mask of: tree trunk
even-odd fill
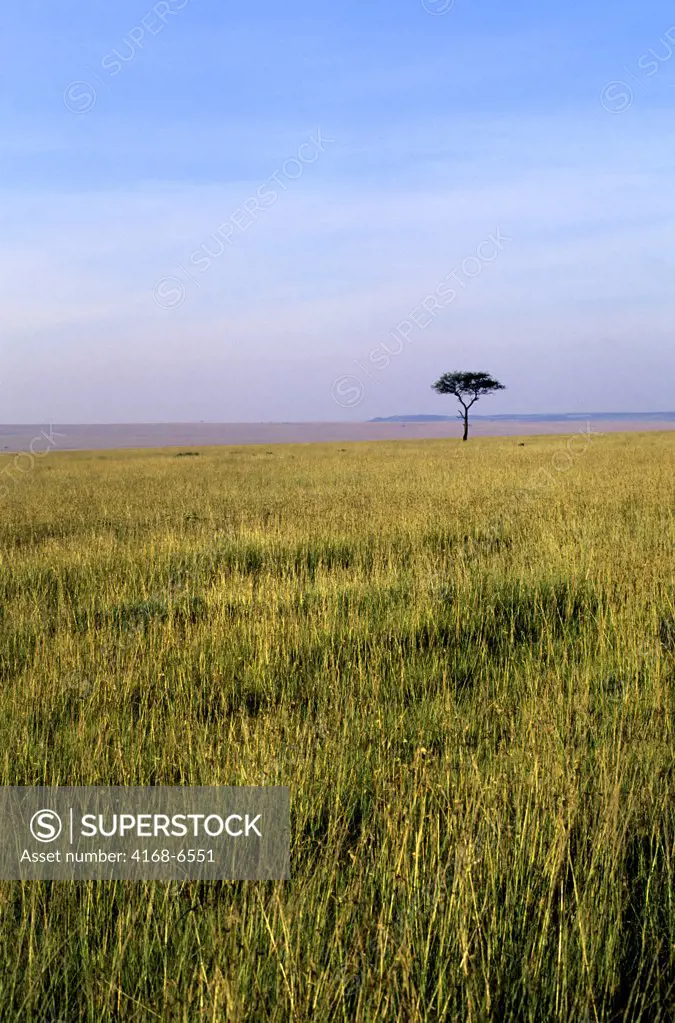
[[[464,424],[463,441],[468,441],[468,409],[464,409]]]

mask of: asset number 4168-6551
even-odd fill
[[[215,863],[213,850],[195,849],[180,850],[176,853],[171,853],[169,849],[151,850],[144,849],[135,851],[131,856],[132,860],[139,863],[168,863],[172,862],[183,863]]]

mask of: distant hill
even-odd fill
[[[534,414],[472,415],[473,420],[494,421],[555,422],[565,421],[606,420],[642,420],[675,421],[675,412],[657,412],[627,413],[616,412],[612,413],[580,413]],[[432,422],[455,421],[455,416],[412,414],[414,415],[396,415],[388,417],[375,417],[368,422]]]
[[[430,422],[453,421],[456,417],[440,415],[399,415],[387,417],[376,417],[370,420],[370,422]]]

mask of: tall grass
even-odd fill
[[[292,881],[288,883],[0,883],[0,1019],[29,1021],[400,1020],[670,1022],[675,1016],[675,725],[674,438],[672,434],[599,437],[556,482],[524,505],[512,494],[562,447],[560,438],[478,440],[200,450],[199,457],[177,458],[178,452],[52,455],[10,492],[0,520],[0,782],[6,785],[289,784],[292,798]]]

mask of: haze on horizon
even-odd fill
[[[0,423],[356,421],[406,412],[453,415],[451,403],[433,394],[430,384],[445,369],[487,370],[508,386],[506,391],[479,404],[478,414],[672,410],[675,373],[674,143],[675,16],[664,2],[641,8],[624,0],[543,9],[531,0],[510,8],[491,0],[397,0],[319,5],[301,0],[234,7],[201,0],[129,1],[86,7],[69,0],[49,5],[30,0],[5,12],[0,251],[4,315],[0,343]]]

